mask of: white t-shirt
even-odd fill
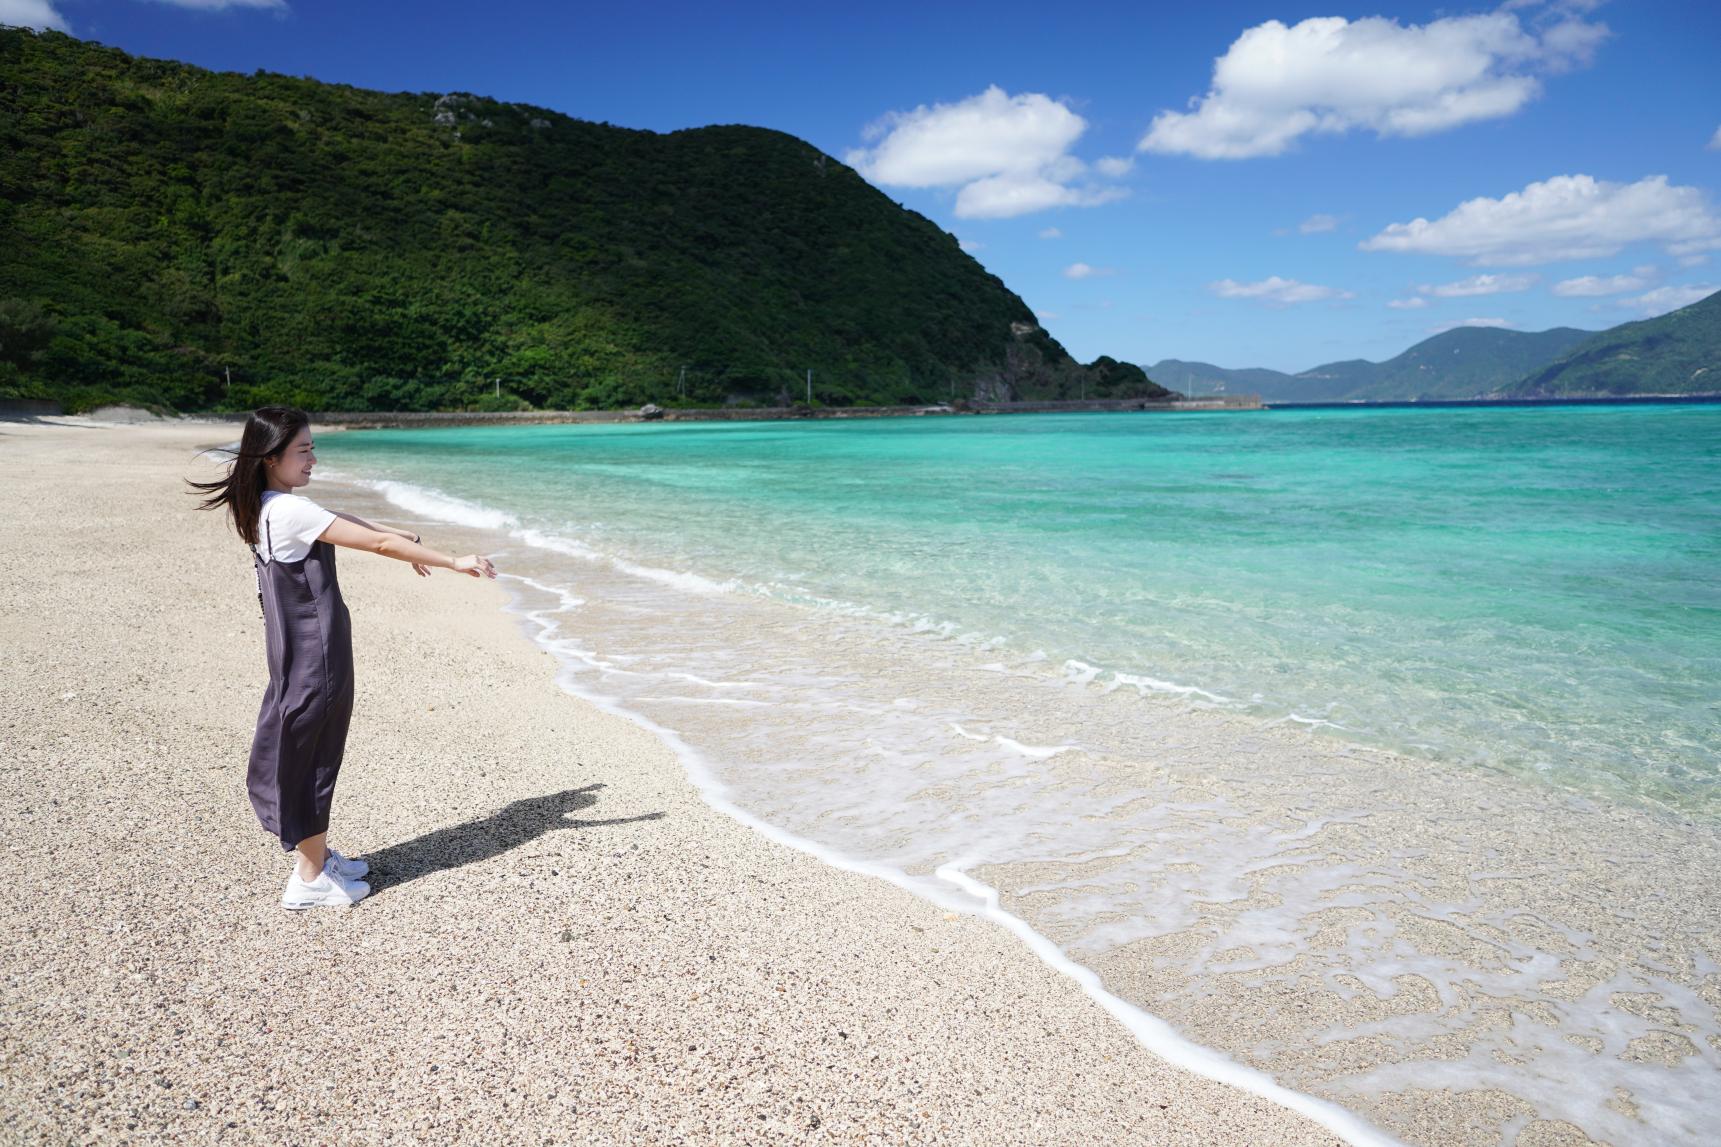
[[[336,515],[304,497],[267,489],[262,496],[258,550],[265,560],[299,561],[308,556],[314,543],[325,529],[335,520]]]

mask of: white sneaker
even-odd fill
[[[342,879],[327,862],[324,869],[314,880],[307,882],[300,880],[296,867],[290,875],[281,901],[284,908],[295,910],[321,906],[348,906],[365,897],[370,891],[369,885],[363,881]]]
[[[327,849],[327,861],[333,868],[337,876],[346,881],[357,880],[367,875],[371,869],[367,861],[356,858],[350,858],[333,849]]]

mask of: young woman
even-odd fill
[[[369,893],[367,864],[326,847],[332,792],[343,757],[354,693],[349,615],[337,582],[334,546],[366,551],[407,562],[422,577],[434,566],[489,579],[497,576],[490,560],[478,554],[455,558],[421,546],[417,535],[325,509],[294,492],[309,483],[316,456],[306,413],[277,405],[250,414],[226,479],[190,485],[211,494],[199,508],[227,507],[235,530],[253,551],[270,678],[259,713],[248,768],[249,798],[262,825],[298,856],[281,901],[287,909],[351,905]]]

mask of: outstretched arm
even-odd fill
[[[339,511],[331,511],[336,517],[374,531],[392,534],[398,537],[410,539],[416,539],[419,535],[412,531],[384,525],[377,525],[355,515]]]
[[[385,532],[347,520],[344,515],[338,515],[318,539],[342,547],[371,552],[421,566],[450,569],[477,577],[495,578],[495,572],[488,558],[476,554],[458,558],[440,553],[401,537],[395,532]]]

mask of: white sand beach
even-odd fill
[[[323,1142],[1159,1144],[1319,1144],[1333,1136],[1278,1105],[1186,1073],[1151,1054],[1095,1002],[993,922],[949,914],[889,883],[837,869],[767,838],[704,804],[665,743],[559,689],[553,663],[503,611],[503,586],[341,550],[338,567],[353,620],[359,694],[329,840],[374,864],[376,892],[353,909],[287,913],[277,903],[288,864],[245,800],[245,760],[266,673],[249,553],[218,513],[196,513],[181,478],[208,473],[192,451],[236,438],[235,427],[192,422],[120,426],[55,419],[0,423],[3,751],[5,1009],[0,1024],[0,1137],[9,1142]]]

